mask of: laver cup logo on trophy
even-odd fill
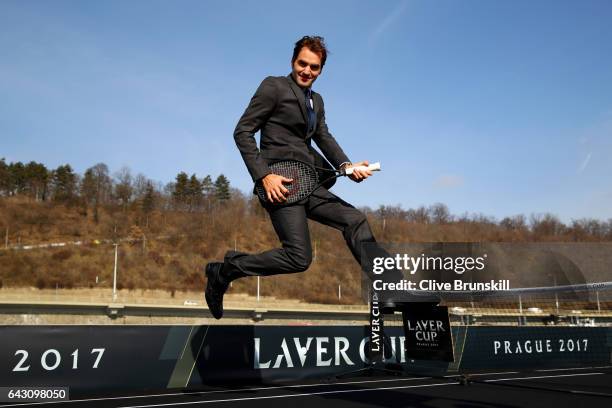
[[[405,338],[406,357],[417,359],[433,359],[452,362],[454,361],[453,350],[453,346],[450,323],[447,307],[439,306],[421,306],[417,304],[413,304],[402,311],[402,316]]]

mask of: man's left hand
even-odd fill
[[[361,182],[373,174],[370,170],[359,170],[355,169],[353,173],[348,176],[350,179],[356,182]],[[369,166],[369,162],[367,160],[348,165],[344,168],[356,167],[361,166]]]

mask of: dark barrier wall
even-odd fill
[[[528,327],[508,329],[493,327],[478,327],[477,330],[468,330],[461,367],[465,370],[482,369],[494,367],[511,368],[546,368],[585,367],[599,365],[607,365],[611,363],[612,334],[612,328],[598,327]]]
[[[102,390],[172,388],[192,387],[213,383],[270,383],[329,376],[364,367],[367,360],[367,345],[368,327],[349,326],[213,326],[0,326],[0,385],[5,386],[67,386],[72,392]],[[441,373],[483,369],[550,368],[579,367],[610,364],[612,342],[612,328],[592,327],[453,327],[455,363],[412,361],[406,359],[403,349],[404,338],[400,327],[386,328],[388,337],[386,351],[388,361],[401,362],[407,371],[431,370]]]

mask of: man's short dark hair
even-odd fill
[[[328,51],[326,46],[324,42],[324,38],[320,36],[303,36],[300,40],[296,42],[293,53],[292,63],[296,60],[299,53],[303,47],[307,47],[311,51],[319,55],[321,59],[321,66],[324,67],[327,56]]]

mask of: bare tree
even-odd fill
[[[108,203],[111,194],[112,186],[111,180],[108,174],[108,168],[106,164],[102,163],[99,163],[86,170],[81,185],[81,194],[87,204],[92,206],[94,210],[94,220],[97,224],[99,220],[99,206],[104,203]]]
[[[131,201],[134,191],[131,172],[129,168],[124,166],[115,174],[115,178],[117,181],[115,185],[115,195],[119,201],[125,211]]]
[[[532,214],[530,222],[534,239],[539,240],[548,237],[552,237],[559,236],[565,233],[567,228],[559,219],[558,217],[549,213],[544,214]]]
[[[142,199],[145,194],[146,194],[147,190],[149,184],[153,184],[153,182],[149,179],[142,173],[138,173],[134,178],[132,183],[133,191],[133,195],[134,199],[138,200]]]
[[[423,206],[418,207],[420,208],[414,209],[409,209],[407,212],[406,217],[408,221],[416,223],[426,224],[430,223],[430,219],[428,210]]]
[[[503,218],[500,222],[500,226],[509,231],[526,231],[527,229],[526,219],[524,215],[520,214],[521,215],[516,215],[512,217],[507,217]]]
[[[440,224],[446,224],[452,221],[452,217],[448,208],[445,204],[441,203],[436,203],[429,207],[428,213],[430,218],[433,223]]]

